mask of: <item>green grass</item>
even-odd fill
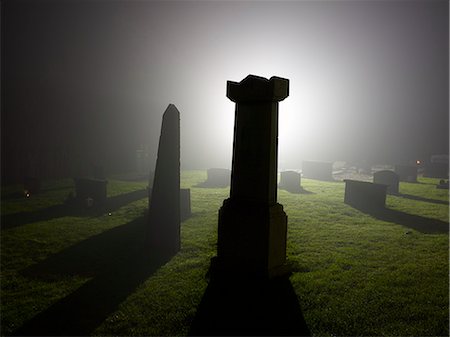
[[[426,234],[393,222],[382,220],[361,212],[343,203],[344,184],[340,182],[326,182],[304,179],[301,185],[312,194],[293,194],[279,190],[278,199],[288,215],[288,241],[287,254],[294,271],[290,279],[298,297],[305,319],[313,335],[320,336],[343,335],[348,336],[448,336],[449,294],[449,239],[448,234]],[[93,335],[186,335],[207,285],[205,277],[211,257],[215,255],[218,209],[229,192],[228,188],[213,189],[192,187],[206,178],[204,171],[186,171],[182,173],[181,188],[191,188],[192,217],[181,224],[182,248],[178,254],[130,292],[92,332]],[[4,229],[1,233],[1,319],[2,335],[9,335],[17,328],[93,280],[97,276],[86,273],[58,273],[49,277],[24,275],[23,270],[43,263],[56,254],[67,252],[71,247],[104,234],[142,216],[147,206],[146,198],[125,205],[108,215],[74,214]],[[387,196],[387,206],[400,212],[448,222],[448,190],[436,190],[437,179],[419,178],[420,184],[401,183],[400,190],[403,196]],[[45,182],[42,193],[27,199],[18,196],[21,186],[11,186],[2,190],[1,217],[21,212],[36,212],[61,203],[72,189],[71,180]],[[108,186],[108,196],[116,196],[144,188],[147,183],[110,180]]]

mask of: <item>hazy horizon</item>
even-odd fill
[[[29,153],[66,151],[80,156],[79,161],[100,163],[112,168],[133,167],[134,151],[141,146],[147,147],[152,158],[156,155],[163,112],[170,103],[175,104],[181,115],[181,164],[183,169],[231,166],[234,114],[234,104],[226,98],[226,81],[240,81],[250,74],[266,77],[277,76],[290,79],[290,96],[279,104],[279,169],[300,167],[302,160],[365,160],[383,163],[401,162],[449,152],[448,69],[448,1],[318,1],[261,2],[127,1],[104,2],[92,1],[4,1],[2,7],[2,172],[12,172],[7,163],[26,162]]]

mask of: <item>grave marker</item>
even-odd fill
[[[417,182],[417,166],[411,165],[395,165],[394,172],[399,176],[399,180],[401,181],[408,182]]]
[[[177,253],[180,248],[180,117],[179,112],[173,103],[169,105],[163,115],[156,165],[153,183],[151,190],[151,198],[149,198],[149,242],[151,247],[155,252],[169,256]]]
[[[385,204],[387,188],[387,185],[373,183],[369,182],[346,179],[344,180],[345,184],[345,191],[344,202],[357,209],[373,211],[380,210],[385,208]]]
[[[219,211],[217,257],[212,260],[211,275],[232,276],[245,276],[264,279],[287,274],[286,251],[287,217],[281,204],[277,203],[277,153],[278,131],[278,102],[289,96],[289,80],[273,76],[270,80],[260,77],[249,75],[239,83],[227,81],[227,97],[236,103],[232,168],[230,197],[224,201]]]
[[[375,172],[373,175],[373,182],[379,184],[383,184],[388,186],[387,191],[387,193],[392,194],[398,194],[399,192],[399,177],[395,172],[388,170],[383,170],[381,171]]]
[[[327,181],[333,181],[332,172],[332,168],[333,162],[308,161],[302,161],[302,174],[304,178],[306,178]]]
[[[292,193],[299,193],[302,191],[301,184],[301,174],[295,171],[282,171],[284,172],[280,172],[280,179],[279,188],[288,191]]]

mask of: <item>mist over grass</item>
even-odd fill
[[[306,321],[313,335],[375,335],[379,336],[432,335],[448,335],[448,271],[448,234],[426,234],[393,222],[380,220],[344,204],[344,183],[302,179],[302,186],[311,194],[292,194],[282,190],[278,190],[278,201],[283,204],[288,217],[288,259],[294,268],[290,279],[296,292]],[[143,198],[127,204],[108,214],[78,214],[28,223],[9,228],[3,221],[6,216],[22,212],[35,212],[61,203],[73,188],[70,180],[43,182],[43,193],[26,199],[21,196],[21,186],[12,186],[2,190],[1,275],[1,317],[2,335],[8,335],[38,314],[45,312],[97,278],[103,266],[122,266],[120,253],[133,249],[134,236],[139,239],[141,227],[128,225],[143,218],[148,200]],[[191,188],[192,217],[181,224],[182,249],[178,254],[131,290],[118,305],[107,308],[111,313],[90,332],[94,335],[183,335],[187,333],[207,285],[206,273],[211,259],[216,253],[218,209],[229,192],[228,188],[198,188],[192,187],[206,179],[206,171],[182,171],[181,188]],[[387,196],[387,207],[406,213],[448,222],[448,191],[436,189],[437,179],[419,178],[419,184],[400,183],[400,193],[420,198],[415,200],[402,196]],[[62,259],[56,270],[37,268],[48,264],[56,256],[68,256],[68,252],[88,242],[99,242],[99,247],[91,247],[92,252],[82,252],[82,258],[74,261]],[[145,188],[146,182],[132,182],[109,178],[108,197],[118,196]],[[121,231],[133,239],[126,239],[121,234],[110,239],[115,231]],[[73,319],[87,308],[74,308]],[[30,268],[39,270],[34,274],[23,272]],[[87,303],[93,303],[97,300],[94,295]],[[111,256],[118,259],[110,262]]]

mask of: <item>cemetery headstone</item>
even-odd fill
[[[301,174],[295,171],[282,171],[284,172],[280,172],[280,180],[279,185],[278,185],[280,189],[283,189],[292,193],[299,193],[302,191],[301,184]]]
[[[236,104],[230,197],[224,201],[219,211],[217,257],[212,260],[211,269],[211,278],[216,275],[237,277],[235,275],[265,279],[286,274],[288,270],[286,264],[287,217],[281,204],[277,203],[277,153],[278,125],[278,102],[289,96],[289,80],[277,77],[269,79],[250,75],[239,83],[227,81],[227,97]]]
[[[405,182],[417,182],[417,166],[411,165],[395,165],[394,169],[395,173],[399,176],[399,180]]]
[[[332,174],[332,170],[333,162],[308,161],[302,161],[302,174],[304,178],[306,178],[327,181],[332,181],[333,179]]]
[[[151,193],[151,198],[149,198],[149,241],[151,248],[157,252],[168,256],[176,254],[180,248],[180,115],[178,109],[170,103],[163,115],[156,165]]]
[[[392,194],[398,194],[399,192],[399,177],[395,172],[388,170],[381,170],[383,171],[378,171],[373,174],[373,182],[377,184],[383,184],[388,186],[387,191],[387,193]]]
[[[439,178],[448,179],[449,177],[449,156],[447,155],[434,155],[430,157],[430,162],[426,163],[425,167],[424,176],[424,177]]]
[[[365,210],[372,211],[381,210],[385,208],[385,204],[387,188],[389,186],[382,184],[378,184],[369,182],[346,179],[344,180],[345,184],[345,191],[344,202],[349,205],[353,207],[361,210]]]
[[[203,182],[198,184],[197,187],[201,187],[220,188],[225,187],[230,185],[231,175],[231,170],[222,168],[211,168],[207,170],[207,177],[206,181]]]

